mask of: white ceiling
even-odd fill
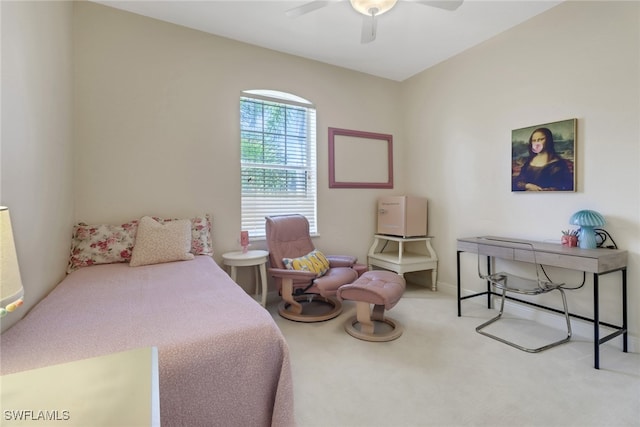
[[[285,11],[311,1],[234,0],[193,0],[137,0],[131,1],[111,0],[95,0],[98,3],[255,45],[398,81],[404,80],[559,4],[563,0],[503,0],[499,1],[467,0],[455,11],[449,11],[411,2],[400,0],[392,10],[378,17],[377,40],[367,44],[360,44],[363,16],[353,9],[348,1],[336,0],[325,7],[296,18],[287,18]]]

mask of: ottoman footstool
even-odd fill
[[[354,282],[343,286],[338,289],[337,293],[338,299],[356,301],[356,315],[349,318],[345,324],[345,330],[354,337],[362,340],[379,342],[393,340],[402,335],[403,328],[397,321],[385,316],[385,311],[393,308],[403,295],[406,286],[404,278],[393,272],[383,270],[367,271]]]

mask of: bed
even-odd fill
[[[209,255],[195,255],[193,259],[132,267],[127,263],[113,263],[82,268],[73,271],[24,317],[0,336],[1,360],[0,373],[6,374],[143,347],[155,346],[158,350],[161,424],[167,426],[285,426],[294,424],[292,382],[288,346],[271,316],[224,272]]]

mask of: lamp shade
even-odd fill
[[[595,211],[591,210],[580,210],[572,215],[570,219],[570,224],[575,225],[581,226],[596,227],[605,226],[606,222],[603,216],[599,213]]]
[[[580,229],[578,239],[580,248],[589,249],[597,248],[597,242],[594,228],[605,225],[606,222],[603,216],[598,212],[590,210],[582,210],[573,214],[570,219],[570,224],[580,226]]]
[[[23,288],[17,258],[8,208],[0,206],[0,317],[4,317],[8,313],[12,312],[23,303]]]

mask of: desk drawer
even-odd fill
[[[536,262],[540,263],[539,253],[537,251],[535,257],[532,251],[528,249],[514,249],[514,260],[519,261],[530,263]]]
[[[515,259],[515,252],[514,248],[501,247],[492,245],[478,244],[477,251],[478,255],[484,255],[503,259],[507,260],[511,260]]]
[[[459,240],[457,242],[457,250],[460,251],[473,253],[477,253],[478,249],[478,247],[477,243],[468,242]]]
[[[587,272],[598,272],[598,260],[593,258],[588,258],[584,257],[537,251],[536,254],[536,259],[539,264],[558,267],[575,270],[579,270]]]

